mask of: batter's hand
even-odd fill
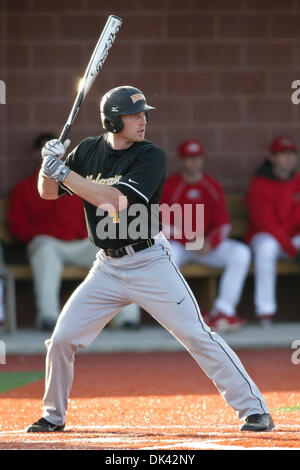
[[[57,157],[61,159],[64,155],[71,142],[68,138],[63,144],[59,139],[52,139],[46,143],[42,149],[41,153],[43,158],[44,158],[48,156]]]
[[[59,182],[63,183],[66,178],[70,172],[71,171],[68,166],[65,165],[59,158],[51,156],[46,156],[43,160],[43,161],[40,174],[45,177],[48,178],[53,179]]]

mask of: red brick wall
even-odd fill
[[[7,85],[7,105],[0,105],[0,144],[1,196],[7,195],[12,186],[32,169],[31,144],[35,135],[47,129],[59,133],[73,102],[77,82],[85,67],[108,14],[114,13],[124,18],[124,24],[101,72],[81,109],[71,134],[73,145],[86,136],[102,133],[98,112],[99,97],[108,89],[121,84],[132,84],[142,89],[157,110],[152,112],[147,136],[166,149],[169,157],[169,172],[176,170],[176,146],[181,139],[197,137],[203,140],[207,157],[207,169],[222,182],[229,191],[244,190],[254,168],[267,151],[268,144],[273,135],[283,133],[295,137],[300,145],[299,124],[300,107],[290,104],[291,82],[300,78],[300,0],[111,0],[0,0],[1,78]]]

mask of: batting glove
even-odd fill
[[[63,183],[70,172],[71,171],[69,167],[64,164],[59,158],[51,156],[46,156],[43,160],[43,162],[41,168],[41,175],[47,178],[55,179],[57,181]]]
[[[59,139],[52,139],[46,143],[42,149],[41,153],[43,158],[44,158],[48,156],[57,157],[61,159],[64,155],[71,142],[68,138],[63,144]]]

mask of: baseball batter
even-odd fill
[[[240,419],[245,420],[240,430],[269,431],[275,428],[266,403],[258,388],[247,373],[237,356],[218,334],[212,332],[204,322],[193,294],[174,262],[169,243],[162,234],[159,210],[151,210],[159,204],[164,181],[166,177],[167,159],[164,151],[145,139],[148,111],[154,108],[148,105],[142,92],[134,87],[122,86],[107,92],[101,100],[101,122],[107,132],[99,137],[91,137],[84,140],[71,152],[64,163],[57,157],[62,157],[69,143],[62,144],[58,139],[48,142],[42,150],[43,161],[38,184],[41,198],[55,199],[64,193],[77,194],[83,198],[89,236],[99,248],[93,267],[85,280],[74,292],[62,310],[51,339],[47,340],[46,376],[43,417],[27,428],[27,432],[45,432],[62,431],[65,426],[67,405],[73,379],[74,354],[79,348],[88,346],[98,335],[104,327],[126,304],[135,303],[147,311],[182,343],[213,382],[228,404],[237,411]]]

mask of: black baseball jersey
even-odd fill
[[[84,208],[89,237],[94,244],[101,248],[118,248],[145,239],[155,236],[161,229],[161,221],[159,207],[163,185],[166,178],[167,158],[163,150],[149,141],[135,142],[127,150],[113,150],[107,140],[108,133],[101,136],[85,138],[68,156],[65,163],[72,170],[82,176],[100,184],[107,184],[115,187],[126,196],[129,202],[129,207],[119,212],[109,212],[95,206],[84,200]],[[59,191],[59,196],[65,193],[73,194],[61,184]]]

